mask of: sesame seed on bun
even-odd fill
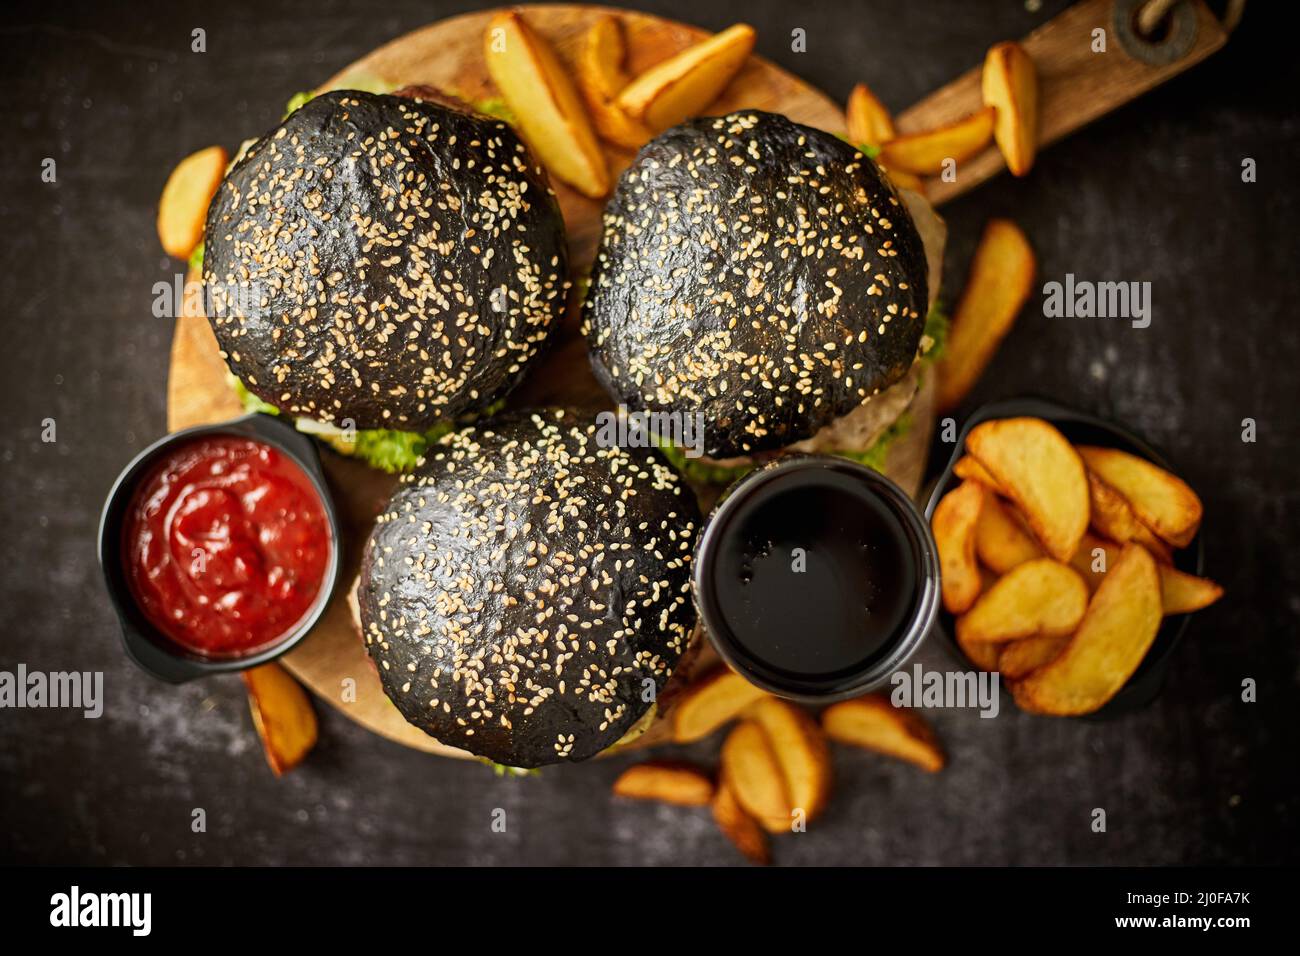
[[[563,315],[567,283],[565,234],[559,208],[544,173],[512,130],[503,122],[418,99],[344,90],[317,96],[252,145],[230,171],[208,210],[204,266],[211,324],[228,365],[250,391],[289,414],[338,425],[422,431],[456,415],[481,409],[514,388]]]
[[[362,634],[388,695],[406,718],[441,742],[509,766],[526,767],[587,759],[615,743],[647,712],[685,650],[694,625],[689,562],[701,516],[692,493],[658,450],[601,447],[594,418],[569,409],[506,413],[446,436],[402,482],[376,524],[364,554],[357,593]]]
[[[925,250],[908,210],[872,161],[838,137],[766,112],[747,111],[682,123],[648,143],[624,173],[604,214],[604,229],[583,311],[594,372],[614,397],[632,408],[704,415],[705,454],[717,460],[773,450],[807,438],[906,376],[916,357],[927,311],[928,277]]]

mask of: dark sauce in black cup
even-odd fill
[[[919,644],[935,612],[938,579],[932,538],[919,512],[903,492],[878,473],[850,461],[825,455],[783,458],[744,477],[727,492],[708,523],[696,553],[695,598],[710,639],[726,662],[754,683],[782,696],[819,701],[851,696],[883,683]]]

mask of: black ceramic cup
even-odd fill
[[[271,416],[255,413],[222,423],[184,429],[160,439],[136,456],[117,478],[102,509],[97,550],[107,589],[120,623],[124,647],[129,657],[147,673],[174,684],[208,675],[242,670],[273,660],[291,649],[306,636],[328,605],[341,571],[341,542],[339,523],[314,441],[289,424]],[[300,467],[308,477],[321,502],[331,534],[330,558],[315,603],[295,628],[273,644],[244,655],[229,657],[206,657],[176,643],[154,626],[140,610],[131,592],[124,565],[122,536],[127,514],[138,484],[148,475],[156,462],[172,448],[197,438],[227,434],[272,445]]]
[[[987,404],[976,410],[964,424],[949,459],[930,492],[925,513],[928,522],[941,498],[961,480],[953,475],[953,468],[962,455],[967,434],[976,425],[986,420],[1025,416],[1041,418],[1050,422],[1072,443],[1114,447],[1142,457],[1174,473],[1179,473],[1156,448],[1126,427],[1048,399],[1036,397],[1021,397]],[[1171,657],[1184,636],[1191,615],[1179,615],[1165,618],[1144,660],[1119,693],[1098,711],[1077,719],[1105,720],[1133,712],[1150,704],[1162,690]],[[1204,547],[1200,532],[1187,547],[1174,552],[1175,567],[1197,576],[1203,573]],[[973,666],[964,656],[954,639],[955,623],[952,616],[941,608],[935,628],[950,655],[965,668]]]
[[[811,704],[851,698],[883,685],[920,645],[939,607],[939,567],[934,541],[924,517],[904,491],[875,470],[837,456],[793,455],[780,458],[741,477],[721,496],[696,544],[692,592],[700,619],[713,646],[732,668],[754,684],[778,696]]]

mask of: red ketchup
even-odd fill
[[[313,608],[329,565],[333,541],[324,506],[308,475],[293,460],[270,445],[235,435],[201,437],[168,451],[137,488],[126,516],[123,543],[127,581],[138,606],[156,628],[187,649],[209,657],[241,656],[268,647],[289,634]]]

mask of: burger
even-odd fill
[[[364,551],[356,592],[358,624],[385,691],[407,720],[440,741],[509,767],[526,768],[588,759],[645,726],[655,702],[687,647],[695,623],[690,594],[690,556],[701,519],[693,494],[658,449],[605,446],[593,418],[565,408],[497,415],[445,436],[402,481],[379,518]]]
[[[938,337],[925,329],[938,284],[944,228],[920,196],[899,193],[865,152],[832,135],[762,111],[747,110],[725,116],[696,119],[670,129],[644,146],[620,179],[604,214],[603,232],[584,305],[583,326],[595,375],[619,403],[643,412],[701,416],[704,457],[693,466],[712,479],[781,451],[834,452],[869,459],[883,435],[895,435],[920,387],[920,359]]]
[[[546,344],[563,313],[568,283],[564,224],[545,174],[509,126],[419,88],[393,96],[342,89],[301,102],[273,131],[246,146],[225,177],[208,210],[202,268],[208,317],[224,358],[253,407],[294,417],[306,431],[347,436],[364,450],[379,441],[389,456],[373,455],[382,467],[409,465],[429,441],[466,416],[488,411],[516,386]]]

